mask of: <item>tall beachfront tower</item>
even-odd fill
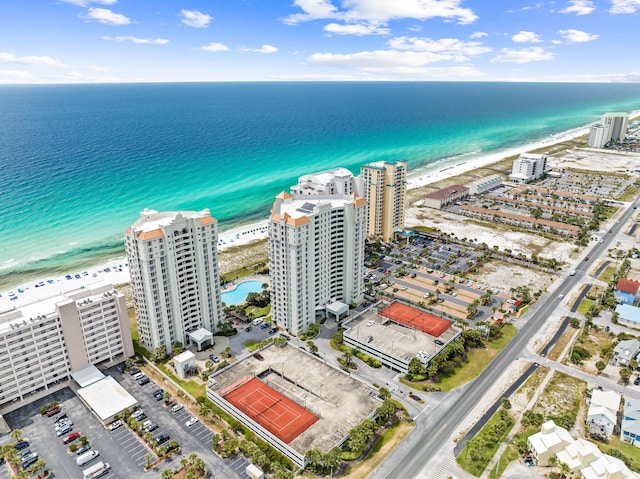
[[[628,113],[624,112],[608,112],[603,115],[601,123],[605,126],[609,126],[609,131],[608,140],[619,141],[624,140],[627,131]]]
[[[283,192],[275,198],[269,223],[269,251],[271,282],[272,318],[276,324],[297,335],[304,333],[310,323],[315,322],[317,316],[328,314],[339,315],[349,303],[362,301],[363,292],[364,245],[366,234],[367,202],[356,194],[324,193],[301,195]]]
[[[188,334],[205,329],[209,333],[214,333],[222,317],[217,250],[217,221],[212,218],[208,209],[199,212],[193,211],[161,212],[145,209],[138,220],[125,232],[125,245],[129,263],[140,341],[152,351],[163,346],[170,353],[175,342],[187,345],[193,337]]]
[[[367,164],[361,167],[360,177],[363,183],[364,191],[364,197],[370,205],[367,220],[367,230],[369,235],[379,237],[384,241],[392,241],[395,232],[404,228],[406,206],[407,166],[407,161],[380,161]]]

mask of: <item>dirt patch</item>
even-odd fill
[[[533,254],[546,258],[554,258],[559,261],[567,261],[577,254],[573,251],[577,248],[573,243],[556,238],[551,239],[531,233],[515,230],[509,225],[482,223],[477,220],[449,212],[423,207],[412,206],[407,211],[405,224],[407,228],[418,226],[425,226],[448,234],[452,234],[461,239],[465,238],[480,244],[485,243],[491,248],[497,245],[500,251],[510,249],[513,254],[524,254],[529,257]]]
[[[587,384],[581,380],[556,371],[536,403],[535,408],[535,412],[540,413],[546,418],[553,416],[568,415],[573,417],[578,412]]]
[[[521,286],[527,286],[532,293],[538,290],[545,291],[550,284],[556,279],[548,273],[500,261],[492,261],[482,267],[478,273],[467,275],[470,279],[502,290],[508,293],[511,288]]]

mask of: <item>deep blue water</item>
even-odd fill
[[[41,276],[89,265],[123,254],[122,233],[146,206],[155,209],[210,209],[223,228],[265,217],[274,196],[294,183],[299,175],[341,165],[357,173],[361,163],[384,159],[407,159],[411,170],[450,157],[472,152],[475,156],[527,143],[595,121],[606,111],[640,109],[640,84],[458,83],[401,83],[220,83],[0,86],[0,285],[30,276]]]

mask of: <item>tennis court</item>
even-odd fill
[[[232,404],[241,411],[284,442],[288,444],[317,421],[318,417],[265,384],[257,378],[253,378],[247,381],[241,381],[240,385],[232,389],[227,388],[222,395],[226,401]]]
[[[388,318],[395,322],[423,332],[435,337],[438,337],[450,328],[452,324],[450,321],[444,319],[398,302],[394,302],[378,314]]]

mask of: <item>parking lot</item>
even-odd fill
[[[171,406],[166,406],[162,400],[156,400],[152,393],[163,386],[152,382],[141,386],[127,373],[122,374],[114,369],[109,371],[111,375],[123,385],[138,401],[140,407],[147,416],[145,420],[149,420],[157,424],[158,428],[151,432],[155,436],[161,434],[170,436],[170,440],[176,440],[181,448],[181,454],[163,462],[151,470],[158,472],[167,467],[179,468],[179,458],[194,452],[205,461],[208,470],[212,471],[213,477],[238,478],[245,478],[244,470],[249,463],[244,458],[240,457],[224,460],[217,456],[212,450],[212,431],[205,425],[198,421],[190,426],[185,425],[193,414],[187,406],[177,412],[173,412]],[[133,444],[126,450],[126,454],[133,458],[139,457],[140,452],[137,452]],[[114,434],[122,430],[129,431],[124,426],[111,433]],[[142,456],[142,464],[144,464],[144,458],[145,452]]]
[[[125,426],[112,430],[105,428],[80,400],[69,387],[5,415],[5,419],[12,429],[21,429],[23,437],[29,441],[29,449],[46,462],[46,467],[54,473],[55,477],[80,478],[83,470],[101,461],[110,464],[111,470],[102,477],[108,479],[159,478],[162,470],[168,467],[175,469],[180,468],[180,459],[194,452],[203,459],[212,477],[243,478],[248,461],[240,455],[224,461],[212,451],[212,431],[199,421],[188,427],[186,423],[193,413],[186,407],[175,413],[161,401],[156,401],[152,393],[160,387],[152,382],[141,387],[128,373],[120,374],[116,368],[111,368],[108,373],[121,383],[139,402],[148,419],[157,424],[158,428],[153,431],[152,435],[165,434],[182,446],[179,453],[163,461],[157,466],[145,472],[144,467],[147,460],[145,456],[149,455],[151,463],[156,459],[155,453],[138,436]],[[63,411],[73,423],[72,429],[87,437],[92,448],[99,451],[99,456],[79,468],[76,462],[77,455],[68,452],[68,446],[61,441],[66,435],[58,437],[54,428],[54,417],[40,416],[39,408],[54,401],[59,402]],[[0,469],[0,479],[9,479],[10,475],[7,467],[3,465]],[[4,444],[12,441],[7,434],[0,442]]]
[[[111,464],[110,472],[101,477],[111,479],[138,477],[142,471],[139,467],[122,456],[119,446],[106,430],[69,388],[66,388],[4,416],[9,426],[22,430],[22,436],[29,441],[28,449],[35,453],[46,462],[47,468],[53,471],[56,477],[75,478],[81,478],[83,470],[100,461]],[[91,446],[101,454],[92,461],[80,467],[76,463],[76,455],[68,453],[69,445],[62,444],[64,436],[58,437],[54,428],[54,418],[41,416],[38,411],[40,407],[53,401],[57,401],[61,404],[62,412],[67,414],[73,423],[72,429],[87,437]],[[72,443],[78,443],[77,439]]]

